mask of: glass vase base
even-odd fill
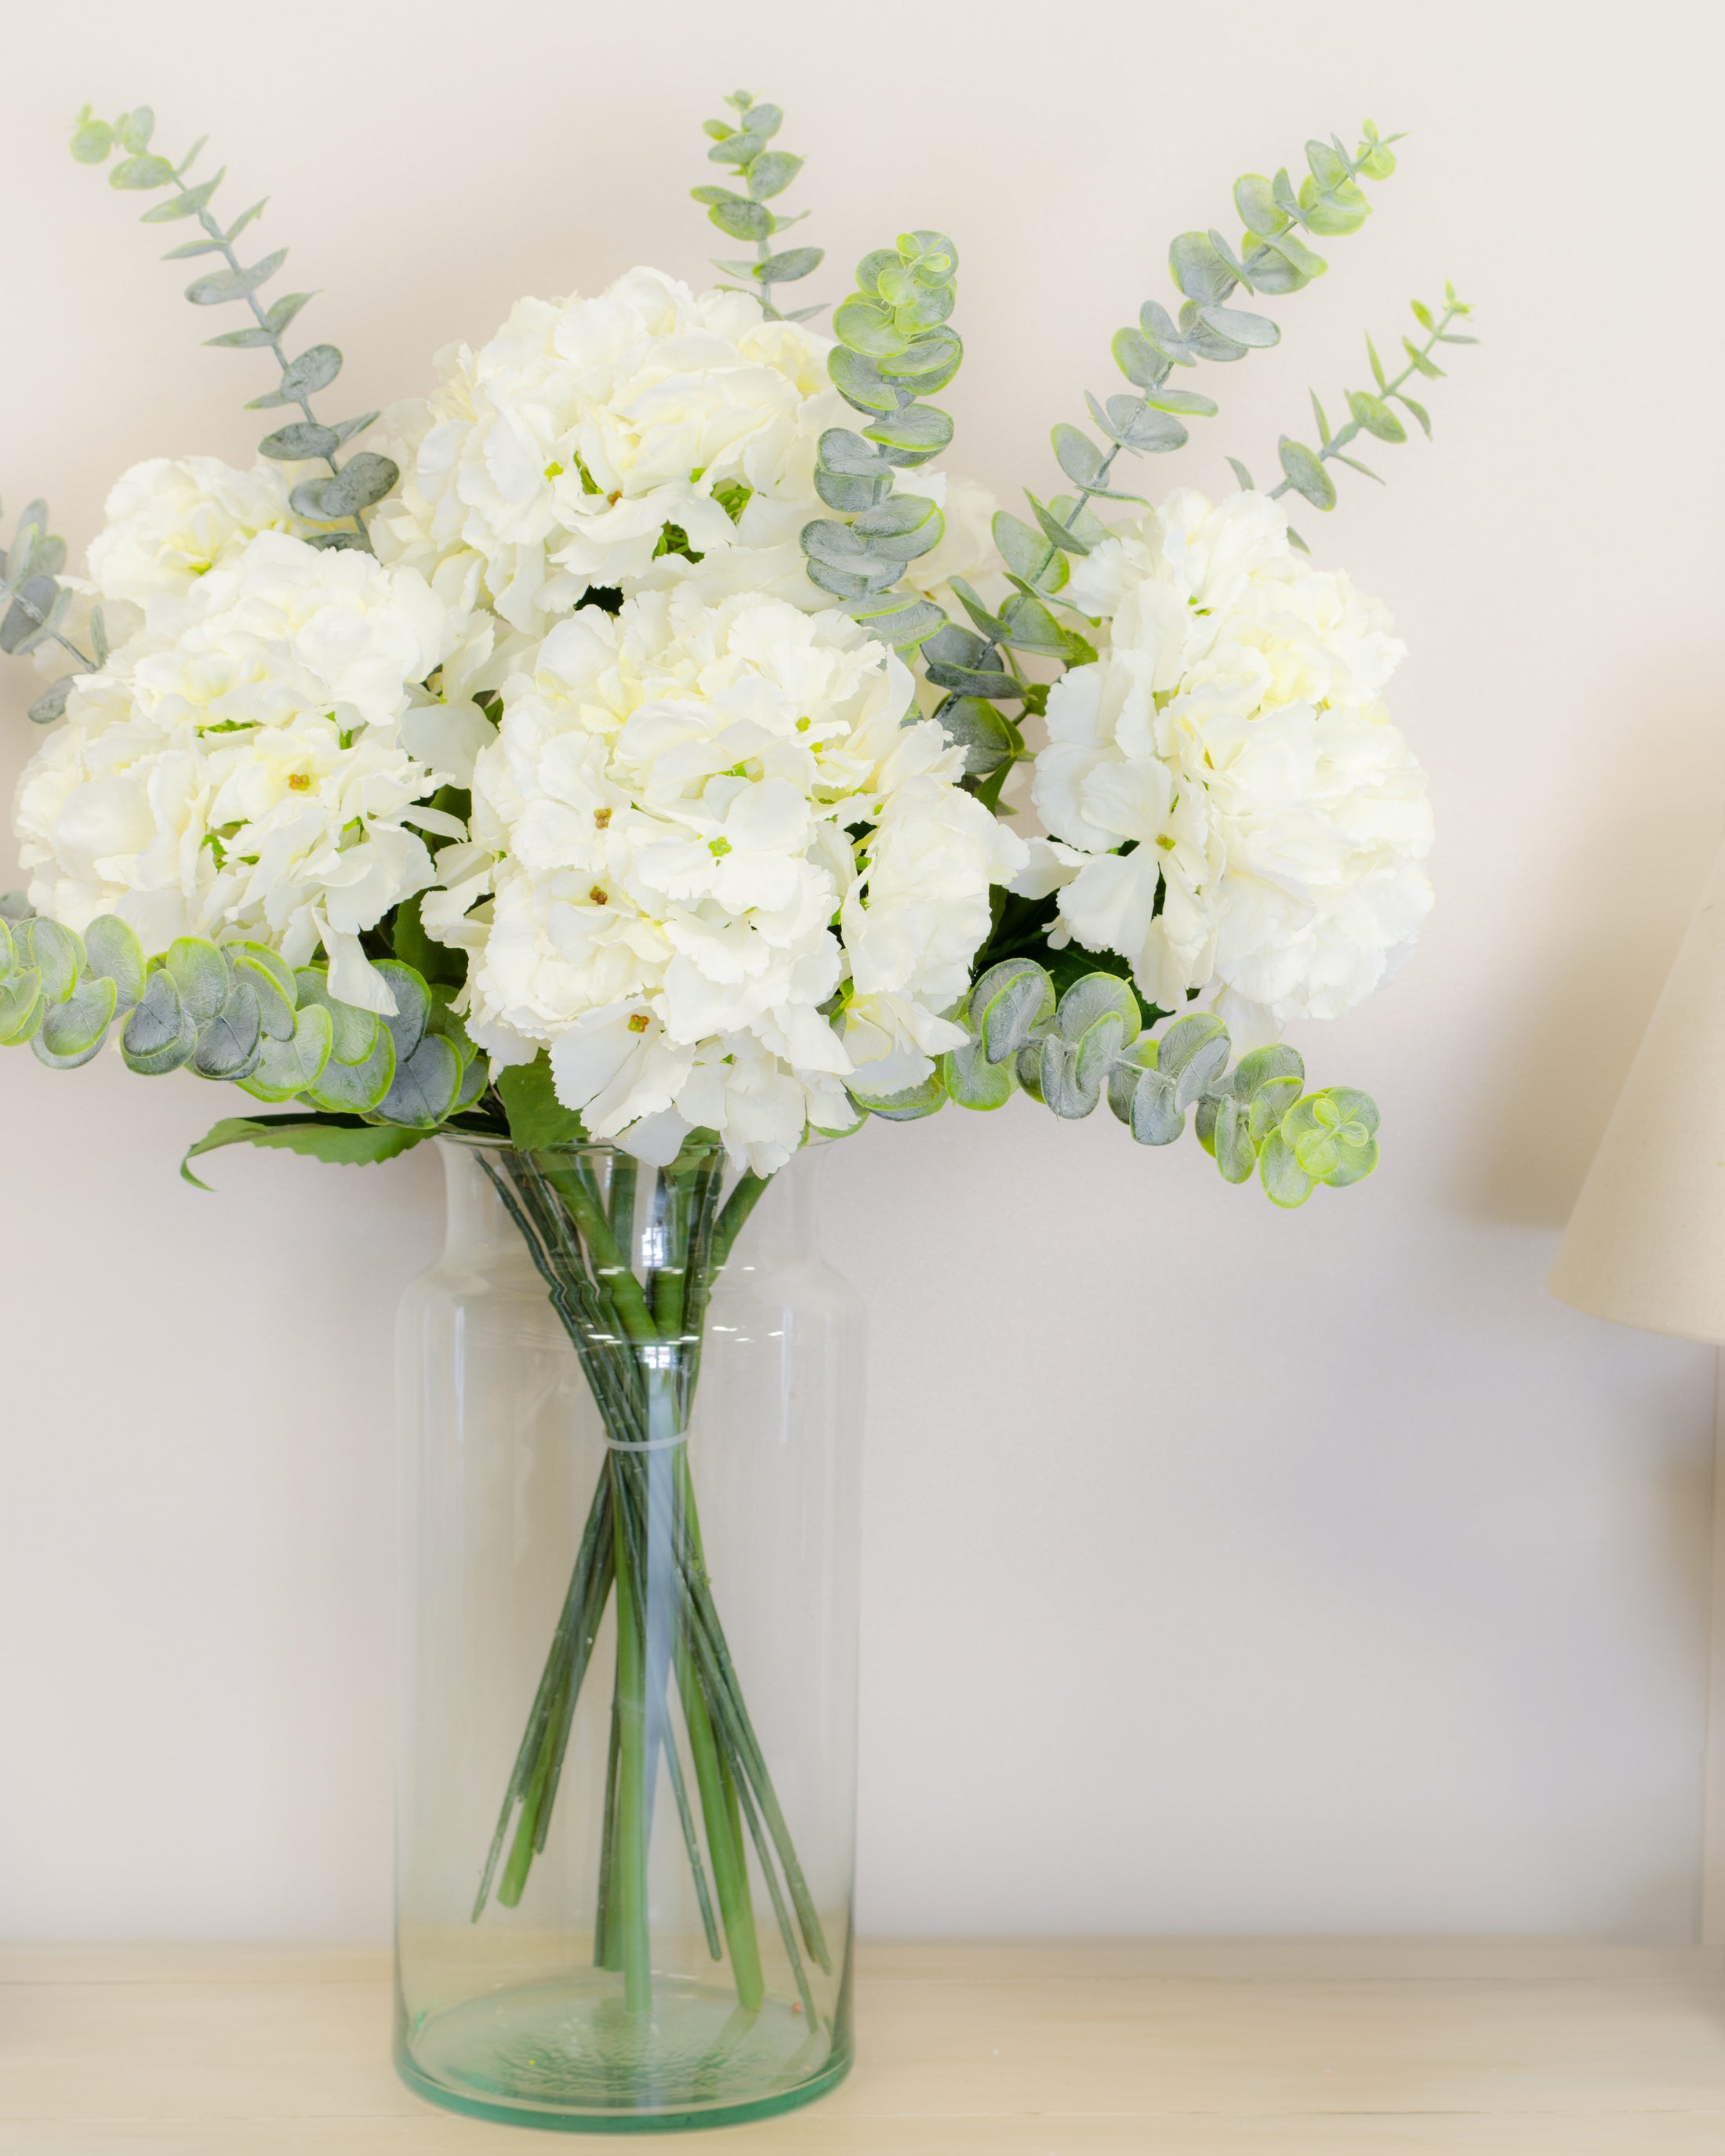
[[[408,2087],[427,2101],[470,2116],[540,2129],[598,2133],[662,2132],[742,2123],[806,2105],[836,2086],[850,2067],[850,2046],[823,2028],[811,2032],[800,2010],[773,1999],[752,2015],[739,2008],[734,1992],[678,1979],[657,1979],[649,2010],[629,2011],[615,1975],[595,1971],[501,1990],[427,2016],[397,2044],[397,2069]]]

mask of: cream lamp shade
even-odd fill
[[[1647,1329],[1725,1345],[1725,850],[1721,850],[1577,1202],[1548,1283],[1558,1298],[1590,1314]]]

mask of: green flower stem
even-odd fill
[[[616,1933],[611,1920],[613,1887],[615,1872],[616,1826],[620,1742],[618,1707],[614,1690],[609,1717],[609,1732],[595,1924],[594,1964],[614,1971],[621,1969],[621,1958],[616,1949]]]
[[[1316,454],[1320,462],[1340,455],[1363,430],[1363,424],[1356,418],[1322,443]],[[1427,361],[1452,321],[1466,314],[1468,309],[1451,303],[1435,328],[1429,331],[1420,351],[1420,358]],[[1386,400],[1422,370],[1418,362],[1411,359],[1400,372],[1376,391],[1379,398]],[[1267,498],[1274,501],[1291,490],[1293,482],[1286,477],[1268,493]]]
[[[482,1878],[473,1915],[476,1922],[490,1892],[514,1805],[535,1782],[541,1751],[558,1690],[571,1659],[565,1643],[572,1637],[578,1649],[585,1642],[580,1666],[566,1687],[570,1715],[611,1583],[611,1526],[609,1491],[606,1485],[603,1502],[590,1512],[554,1639],[553,1650],[542,1675],[511,1776]],[[542,1848],[542,1835],[535,1838]]]
[[[711,1719],[694,1674],[686,1642],[680,1642],[675,1660],[675,1671],[696,1772],[720,1914],[740,2005],[749,2012],[757,2011],[764,2001],[764,1983],[733,1794],[714,1738]]]
[[[675,1445],[645,1454],[613,1450],[596,1492],[581,1548],[604,1551],[567,1599],[498,1828],[498,1848],[517,1802],[522,1806],[504,1883],[517,1899],[533,1855],[542,1850],[578,1694],[608,1595],[616,1587],[617,1667],[595,1930],[595,1961],[622,1972],[628,2008],[644,2011],[652,1998],[647,1866],[659,1757],[664,1756],[711,1953],[728,1949],[741,2010],[757,2011],[766,1990],[744,1840],[752,1840],[799,1997],[815,2026],[815,2004],[798,1938],[824,1971],[831,1958],[752,1724],[706,1578],[694,1488],[685,1449]],[[585,1166],[544,1153],[480,1162],[527,1243],[610,1433],[624,1447],[686,1430],[711,1290],[768,1180],[747,1174],[721,1204],[723,1162],[704,1148],[663,1171],[655,1198],[659,1238],[644,1286],[628,1263],[634,1198],[614,1182],[603,1195]],[[713,1881],[710,1897],[691,1799],[669,1715],[673,1686],[686,1729]]]
[[[614,1454],[612,1461],[617,1603],[616,1703],[619,1734],[619,1763],[613,1893],[627,2009],[636,2013],[650,2010],[651,1969],[647,1891],[646,1717],[641,1618],[623,1488],[625,1471]]]

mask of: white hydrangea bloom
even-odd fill
[[[59,726],[21,775],[15,813],[33,906],[77,930],[107,911],[129,921],[151,954],[184,935],[261,940],[296,966],[326,950],[336,995],[376,1010],[392,1008],[387,987],[363,957],[358,935],[434,876],[421,829],[465,837],[457,821],[420,804],[454,773],[430,768],[408,752],[403,727],[416,705],[444,709],[422,685],[447,658],[470,677],[483,655],[486,631],[467,631],[413,571],[387,568],[363,552],[321,551],[277,531],[263,531],[178,592],[149,597],[141,630],[102,673],[81,677]]]
[[[182,596],[208,572],[229,558],[261,531],[300,531],[307,529],[289,508],[289,480],[283,466],[263,462],[251,470],[239,470],[212,456],[147,459],[122,475],[106,498],[105,526],[87,551],[88,580],[104,603],[143,607],[153,598]]]
[[[824,367],[830,342],[793,323],[766,321],[747,295],[715,290],[701,295],[654,270],[634,269],[598,298],[519,301],[500,331],[476,352],[463,346],[445,352],[398,495],[374,516],[373,539],[382,557],[413,564],[454,604],[483,599],[518,629],[540,632],[578,604],[587,588],[681,580],[685,570],[655,562],[667,525],[708,557],[737,546],[778,552],[778,567],[753,579],[806,604],[796,532],[819,509],[812,480],[819,434],[846,415]],[[742,531],[731,515],[749,489]]]
[[[475,771],[473,843],[439,856],[443,891],[423,903],[427,927],[470,948],[468,1029],[498,1065],[527,1060],[547,1046],[558,1094],[593,1132],[667,1158],[692,1126],[719,1130],[734,1156],[765,1172],[787,1159],[809,1127],[841,1130],[855,1122],[847,1089],[891,1092],[928,1074],[932,1056],[964,1038],[942,1014],[962,991],[988,922],[988,886],[1022,866],[1024,849],[957,785],[962,760],[928,721],[903,726],[911,683],[900,660],[834,610],[811,614],[762,593],[706,593],[693,581],[633,598],[616,617],[584,608],[549,633],[528,669],[505,685],[502,728]]]
[[[1381,606],[1291,552],[1281,512],[1265,496],[1244,492],[1219,508],[1185,490],[1078,562],[1067,591],[1076,604],[1108,620],[1109,642],[1096,662],[1067,673],[1048,699],[1049,745],[1038,757],[1033,798],[1052,841],[1040,842],[1019,890],[1034,896],[1058,887],[1062,927],[1083,946],[1127,957],[1147,998],[1176,1009],[1190,989],[1208,988],[1230,1021],[1246,1033],[1271,1033],[1292,1017],[1338,1015],[1378,987],[1409,947],[1432,899],[1422,867],[1432,834],[1423,775],[1380,699],[1403,650]]]

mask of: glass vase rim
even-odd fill
[[[536,1147],[523,1146],[507,1135],[458,1129],[445,1126],[430,1134],[439,1141],[475,1151],[511,1152],[527,1156],[598,1154],[634,1159],[643,1167],[655,1165],[630,1152],[618,1139],[585,1138]],[[775,1175],[803,1157],[821,1152],[851,1132],[824,1132],[809,1126],[799,1146],[778,1168],[769,1172]],[[703,1152],[724,1152],[725,1142],[721,1133],[691,1132],[683,1142],[685,1149],[696,1137],[701,1137]]]

